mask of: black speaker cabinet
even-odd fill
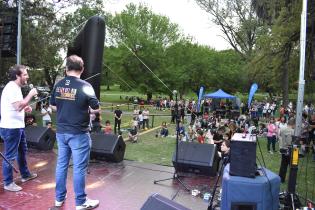
[[[257,169],[256,164],[256,136],[255,136],[248,134],[245,137],[244,135],[240,133],[236,133],[232,138],[231,143],[231,148],[230,153],[231,151],[230,162],[230,175],[255,178],[253,177],[255,177],[256,169]]]
[[[205,144],[185,142],[179,142],[178,147],[178,155],[176,161],[176,148],[173,157],[173,164],[176,170],[180,172],[186,172],[205,175],[212,176],[216,176],[217,168],[218,167],[217,160],[217,152],[216,145],[212,144]]]
[[[120,135],[109,134],[95,133],[91,133],[92,144],[91,153],[91,158],[102,159],[115,162],[121,162],[124,158],[125,151],[126,145],[123,139]]]
[[[248,203],[242,202],[244,203],[237,202],[233,202],[231,205],[231,210],[257,210],[257,204],[255,203]]]
[[[141,210],[189,210],[189,209],[177,203],[162,196],[158,194],[154,194],[150,196],[141,208]]]
[[[54,146],[56,139],[56,135],[54,131],[50,128],[38,126],[29,126],[25,128],[26,141],[27,141],[28,146],[41,150],[52,150]]]

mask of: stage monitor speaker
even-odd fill
[[[217,160],[217,152],[216,145],[212,144],[205,144],[185,142],[180,141],[178,145],[178,156],[176,161],[176,149],[173,156],[173,164],[176,171],[182,172],[186,172],[205,175],[212,176],[216,176],[217,169],[218,165]]]
[[[230,175],[255,178],[256,168],[257,170],[256,161],[256,136],[248,134],[245,136],[241,133],[235,133],[231,140],[231,147],[230,154],[231,152],[230,163]]]
[[[54,146],[56,139],[56,135],[54,131],[50,128],[39,126],[27,126],[25,129],[26,140],[28,145],[28,146],[41,150],[52,150]]]
[[[177,203],[162,196],[156,193],[150,196],[141,208],[141,210],[189,210],[189,209]]]
[[[121,162],[124,158],[125,151],[126,145],[121,135],[108,134],[96,133],[91,133],[92,144],[91,153],[91,158],[102,159],[115,162]]]

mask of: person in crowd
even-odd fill
[[[180,104],[179,107],[179,112],[180,116],[179,116],[181,121],[184,122],[185,118],[185,106],[182,104]]]
[[[114,128],[114,133],[117,134],[117,127],[119,132],[120,130],[120,128],[122,116],[122,112],[119,107],[119,104],[118,106],[117,104],[116,109],[114,112],[114,121],[115,119]]]
[[[283,116],[281,117],[280,117],[279,121],[276,122],[278,132],[277,134],[277,138],[280,143],[282,137],[281,137],[280,133],[281,129],[285,129],[287,127],[287,123],[285,117]]]
[[[311,118],[309,122],[310,127],[310,131],[309,135],[310,139],[313,143],[312,142],[313,147],[312,145],[313,153],[313,161],[315,161],[315,114],[314,112],[311,116]]]
[[[290,152],[289,147],[291,147],[292,141],[292,136],[294,135],[294,131],[295,119],[290,119],[288,122],[287,126],[281,129],[280,130],[280,134],[281,138],[279,140],[279,144],[281,156],[281,163],[279,173],[280,179],[281,177],[281,182],[284,183],[285,181],[287,170],[287,168],[290,163]]]
[[[267,149],[270,154],[274,154],[272,153],[276,152],[275,146],[276,142],[276,138],[278,130],[276,124],[275,125],[275,121],[274,117],[271,117],[268,125],[267,126],[268,131],[267,134]],[[271,144],[272,146],[273,151],[271,151],[270,146]]]
[[[102,130],[101,117],[100,113],[96,113],[94,114],[95,116],[91,123],[92,124],[91,127],[92,127],[91,130],[92,133],[101,133]]]
[[[138,132],[138,128],[136,127],[134,127],[134,128],[130,130],[128,134],[128,138],[132,143],[136,143],[138,140],[138,136],[139,136]]]
[[[136,106],[135,104],[133,112],[133,117],[138,117],[139,113],[140,109],[139,111],[137,104]]]
[[[205,135],[202,129],[200,129],[197,133],[197,141],[202,144],[206,143],[205,142]]]
[[[166,122],[164,122],[166,121],[162,122],[160,134],[161,137],[167,137],[168,135],[168,130]]]
[[[191,122],[188,127],[188,137],[189,141],[194,141],[195,137],[195,128],[194,123]]]
[[[56,121],[57,131],[56,135],[58,147],[58,154],[56,167],[55,206],[60,208],[66,200],[67,189],[66,186],[68,168],[71,157],[73,161],[73,185],[75,196],[75,200],[76,210],[96,208],[99,204],[99,200],[88,199],[85,190],[85,179],[87,171],[88,162],[90,157],[91,142],[90,133],[90,121],[89,112],[96,113],[100,111],[99,107],[99,102],[96,96],[93,88],[91,84],[85,81],[80,79],[80,77],[84,70],[84,64],[82,58],[76,55],[72,55],[66,58],[66,77],[58,82],[54,87],[50,99],[50,103],[57,112],[57,117]]]
[[[143,118],[143,114],[141,110],[140,109],[138,116],[138,130],[140,130],[142,125],[143,125],[143,121],[144,123]]]
[[[217,163],[223,167],[229,163],[230,161],[230,141],[228,140],[223,140],[221,145],[220,147],[220,151],[218,151],[218,155],[220,159],[220,163],[222,164]]]
[[[142,115],[143,113],[143,129],[146,130],[149,128],[149,111],[147,107],[143,110]]]
[[[37,96],[37,91],[35,88],[31,89],[25,98],[23,98],[21,87],[26,85],[29,78],[26,65],[15,65],[9,69],[9,82],[5,86],[2,92],[1,99],[1,106],[0,135],[4,142],[4,156],[8,161],[12,163],[17,160],[22,179],[21,180],[22,183],[37,177],[37,174],[29,171],[26,159],[27,145],[25,134],[25,112],[31,113],[32,109],[29,103],[36,94]],[[17,186],[13,179],[13,167],[5,161],[3,161],[2,170],[3,182],[4,190],[14,192],[21,191],[23,187]]]
[[[24,119],[25,123],[25,127],[32,126],[37,126],[37,124],[35,116],[33,113],[25,113],[25,121]]]
[[[304,157],[305,153],[307,153],[309,149],[310,141],[309,136],[309,132],[311,129],[311,125],[310,127],[308,120],[307,122],[307,117],[308,117],[307,113],[303,112],[302,115],[302,122],[301,129],[300,142],[301,146],[300,153],[300,157]]]
[[[44,104],[44,105],[41,110],[41,112],[43,127],[45,127],[47,123],[47,122],[51,122],[51,118],[52,110],[48,103]]]
[[[106,120],[104,128],[103,132],[104,130],[104,134],[112,134],[112,128],[109,120]]]
[[[260,123],[259,128],[259,136],[261,136],[266,137],[268,132],[268,130],[265,124],[264,123]]]
[[[53,129],[52,124],[52,122],[47,122],[46,125],[47,128]]]
[[[205,135],[207,143],[210,144],[214,144],[213,137],[212,132],[211,134],[211,129],[208,129],[206,133],[206,137]]]
[[[225,157],[229,159],[230,151],[230,140],[225,139],[225,140],[222,141],[221,147],[221,151],[219,155],[221,158],[221,159],[225,158]]]
[[[183,140],[184,141],[186,136],[185,135],[185,128],[182,122],[178,122],[178,132],[179,140]]]
[[[221,151],[221,145],[223,141],[223,139],[224,127],[220,127],[217,131],[214,131],[213,136],[213,143],[216,144],[218,151],[222,152]]]
[[[171,123],[175,123],[175,121],[177,117],[176,114],[177,116],[176,109],[175,105],[171,105]],[[176,105],[177,107],[177,104]]]

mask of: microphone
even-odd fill
[[[34,88],[34,85],[33,84],[29,84],[29,88],[32,89]],[[39,99],[37,95],[35,95],[34,98],[36,100],[38,100]]]

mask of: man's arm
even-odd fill
[[[89,111],[91,114],[100,113],[101,111],[101,109],[100,108],[96,109],[92,109],[90,106]]]
[[[37,95],[38,94],[36,88],[33,88],[23,100],[15,102],[12,104],[14,108],[18,111],[22,111],[25,107],[27,107],[33,96]]]

